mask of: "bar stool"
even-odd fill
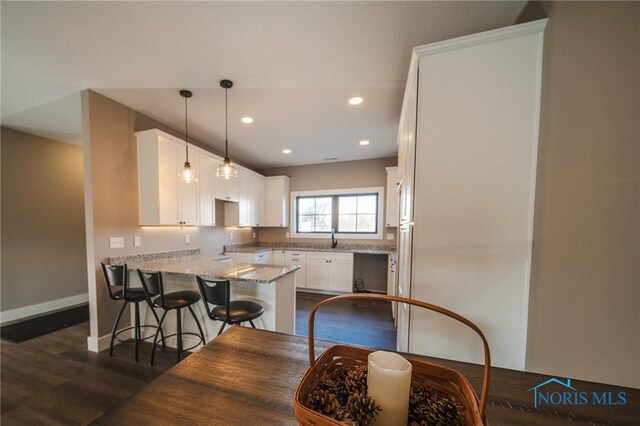
[[[128,269],[126,264],[120,265],[108,265],[101,263],[102,270],[105,282],[110,298],[116,301],[123,300],[125,301],[115,321],[112,329],[109,355],[113,356],[114,341],[124,342],[118,338],[118,335],[134,328],[135,354],[135,361],[139,362],[139,342],[149,339],[151,336],[145,338],[141,338],[141,328],[151,327],[155,328],[159,328],[160,321],[153,307],[149,304],[150,309],[156,320],[158,326],[140,324],[140,316],[139,303],[147,300],[143,288],[130,288],[129,282]],[[124,328],[124,329],[117,331],[117,327],[124,311],[129,303],[135,303],[134,326]],[[164,336],[161,330],[162,344],[164,345]]]
[[[197,280],[204,303],[206,312],[210,319],[222,321],[222,324],[219,330],[218,335],[222,333],[227,324],[232,325],[240,324],[248,321],[254,329],[255,327],[253,321],[262,315],[264,311],[263,306],[255,302],[247,300],[230,300],[230,280],[213,280],[207,279],[197,276]],[[213,310],[208,304],[214,305]]]
[[[191,306],[199,302],[201,298],[198,293],[191,291],[178,291],[167,293],[165,291],[161,272],[145,272],[138,270],[139,277],[142,283],[147,300],[152,306],[162,308],[164,312],[160,320],[158,329],[155,334],[151,357],[151,365],[153,365],[158,336],[167,313],[172,310],[176,310],[176,333],[164,337],[169,337],[176,336],[177,340],[177,361],[180,362],[181,358],[181,353],[193,349],[202,343],[204,346],[205,340],[203,330]],[[186,307],[193,317],[200,334],[182,331],[181,310]],[[182,335],[192,335],[198,337],[200,341],[187,349],[183,349],[182,340]]]

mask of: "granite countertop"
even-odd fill
[[[310,251],[333,252],[340,252],[366,254],[381,254],[386,255],[396,252],[396,246],[373,244],[340,244],[335,248],[330,248],[327,243],[262,243],[258,244],[252,243],[248,244],[230,245],[224,247],[225,253],[255,253],[272,250]]]
[[[136,263],[132,263],[128,264],[129,269],[140,269],[144,271],[160,271],[165,273],[189,276],[194,276],[198,275],[210,279],[227,279],[235,281],[266,283],[271,283],[282,277],[299,269],[298,265],[283,266],[239,263],[229,263],[221,262],[208,258],[202,258],[198,256],[165,258]]]

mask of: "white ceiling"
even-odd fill
[[[80,91],[90,88],[181,131],[184,127],[184,104],[177,91],[183,87],[195,92],[189,104],[189,134],[221,151],[224,146],[224,91],[218,86],[221,78],[233,79],[235,86],[229,92],[230,125],[229,130],[231,156],[258,168],[317,163],[334,156],[341,161],[397,155],[395,142],[402,98],[412,47],[513,24],[525,2],[187,2],[1,2],[1,37],[2,125],[72,143],[81,141]],[[358,95],[366,100],[357,107],[347,105],[348,98]],[[247,114],[256,120],[247,126],[238,120]],[[357,144],[362,138],[372,141],[366,148]],[[292,148],[293,154],[283,155],[282,148]]]

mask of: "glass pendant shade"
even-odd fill
[[[216,173],[216,177],[223,177],[224,179],[237,178],[238,176],[238,171],[236,167],[231,163],[229,158],[227,156],[223,163],[217,168]]]
[[[225,158],[222,164],[217,168],[216,172],[216,176],[227,180],[231,178],[238,178],[238,171],[236,167],[232,164],[229,157],[228,130],[228,95],[227,93],[229,88],[233,87],[233,83],[229,80],[220,80],[220,86],[225,89]]]
[[[188,184],[189,183],[196,182],[197,180],[197,176],[196,171],[192,168],[190,163],[189,161],[185,161],[183,169],[179,174],[181,181]]]

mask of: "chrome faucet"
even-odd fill
[[[336,248],[337,245],[339,240],[335,239],[335,228],[331,228],[331,240],[332,238],[331,248]]]

